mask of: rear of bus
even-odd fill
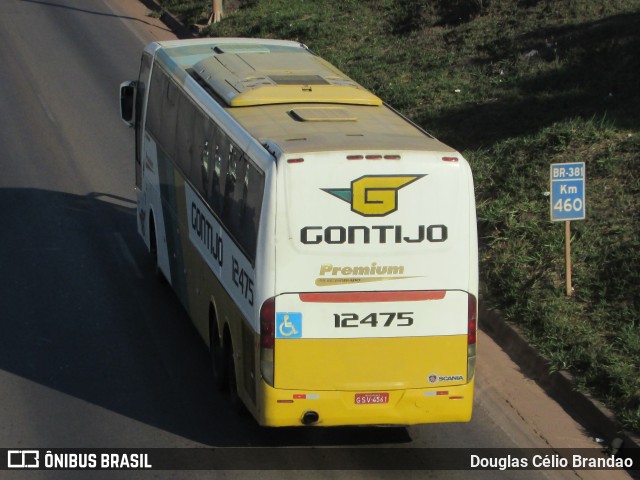
[[[434,141],[435,151],[373,151],[325,152],[285,155],[278,160],[275,242],[275,295],[261,306],[261,332],[262,408],[258,420],[265,425],[404,425],[424,423],[470,421],[472,411],[475,359],[477,296],[477,240],[474,195],[470,167],[461,155]]]

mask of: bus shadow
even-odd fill
[[[80,399],[154,428],[141,428],[140,439],[148,446],[161,447],[156,438],[158,429],[186,439],[194,446],[282,446],[400,444],[412,441],[405,428],[292,428],[268,429],[259,427],[251,416],[233,414],[229,398],[215,390],[211,376],[207,349],[168,285],[157,281],[146,248],[136,232],[135,208],[131,201],[104,194],[77,195],[29,188],[0,188],[0,220],[3,230],[0,240],[0,369],[67,395]],[[85,443],[76,437],[59,441],[64,444]],[[63,414],[73,418],[71,409]]]

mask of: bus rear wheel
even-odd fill
[[[221,345],[218,333],[217,321],[213,313],[210,313],[210,357],[214,382],[219,391],[224,391],[228,389],[228,382],[229,378],[228,374],[227,357],[223,345]]]
[[[238,393],[238,388],[237,384],[235,368],[235,364],[232,345],[230,345],[228,350],[227,359],[227,364],[228,389],[230,401],[233,409],[236,413],[244,413],[244,406],[242,401]]]
[[[150,245],[150,253],[152,257],[154,272],[156,278],[162,283],[168,283],[159,265],[158,256],[156,233],[155,222],[152,214],[149,223]]]

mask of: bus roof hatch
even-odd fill
[[[245,47],[245,51],[219,53],[208,57],[194,65],[193,72],[231,107],[291,103],[317,103],[367,105],[377,106],[383,104],[381,100],[331,65],[320,58],[305,50],[298,52],[275,52],[251,50]]]

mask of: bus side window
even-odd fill
[[[160,135],[162,114],[162,106],[164,93],[168,80],[160,68],[156,66],[153,70],[150,83],[146,119],[146,127],[155,139],[159,139]]]
[[[143,119],[143,115],[145,91],[148,87],[147,85],[150,80],[149,75],[151,68],[152,59],[149,54],[143,53],[141,61],[141,65],[138,80],[138,90],[136,98],[136,104],[135,111],[136,115],[135,122],[135,184],[139,189],[142,185],[142,151],[143,127],[142,123]]]
[[[213,209],[220,218],[223,219],[226,199],[227,177],[227,172],[229,168],[229,151],[231,142],[221,129],[217,125],[212,124],[213,130],[212,135],[213,169],[214,175],[209,198],[209,202]]]
[[[250,258],[255,259],[257,242],[258,228],[264,190],[264,173],[251,162],[247,161],[244,180],[244,188],[242,216],[239,235]]]
[[[177,88],[169,79],[162,69],[156,66],[152,71],[152,75],[148,101],[146,125],[148,129],[157,142],[169,157],[173,158],[175,151],[175,134],[177,111],[177,101],[178,93]]]
[[[159,135],[158,139],[163,147],[166,153],[170,158],[174,158],[175,152],[175,141],[178,101],[178,90],[176,85],[163,74],[165,86],[165,91],[162,106],[159,129]]]
[[[237,185],[240,172],[240,168],[244,171],[241,164],[243,158],[242,153],[233,143],[229,142],[228,161],[228,168],[226,174],[224,197],[224,202],[222,216],[223,223],[228,226],[234,236],[238,239],[236,234],[238,221],[238,189],[241,194],[241,185]]]
[[[237,154],[235,161],[234,175],[229,175],[228,183],[233,185],[227,196],[228,202],[226,222],[235,238],[239,242],[250,259],[255,261],[259,220],[264,188],[264,173],[254,165],[245,154]]]
[[[196,116],[196,108],[188,98],[184,95],[179,98],[176,131],[176,163],[183,172],[185,176],[191,180],[192,162],[192,157],[194,149],[194,124]]]
[[[193,137],[192,168],[190,177],[193,184],[204,198],[208,197],[212,176],[213,147],[211,139],[211,124],[198,109],[195,113],[194,129],[192,133]]]

